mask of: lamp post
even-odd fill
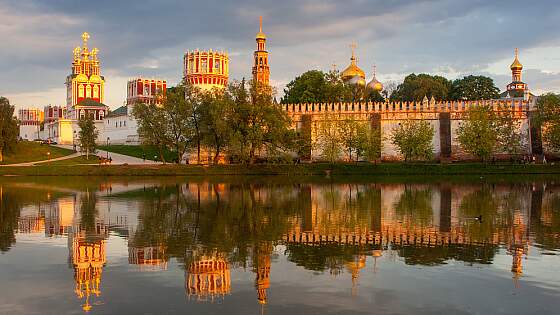
[[[73,133],[73,149],[76,153],[77,150],[76,149],[75,139],[76,141],[76,130],[74,130]]]
[[[106,143],[107,149],[106,147],[107,152],[106,150],[107,156],[106,158],[108,161],[109,157],[109,150],[108,152],[109,147],[108,149],[109,145],[110,137],[107,137],[107,141]]]
[[[50,163],[50,156],[51,154],[49,150],[47,153],[49,163],[48,161],[49,165]]]

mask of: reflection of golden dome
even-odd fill
[[[518,59],[518,50],[516,47],[515,52],[515,59],[513,63],[511,64],[510,69],[513,70],[522,70],[523,68],[523,66]]]

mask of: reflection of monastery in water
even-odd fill
[[[189,298],[194,297],[198,301],[209,301],[213,302],[216,299],[220,299],[230,294],[231,288],[231,277],[229,264],[223,256],[215,251],[207,255],[198,253],[197,251],[191,251],[187,253],[187,257],[193,261],[186,266],[185,275],[185,287],[186,293]]]
[[[78,298],[84,302],[82,306],[83,310],[87,312],[92,309],[91,299],[101,296],[101,279],[103,268],[107,262],[106,255],[106,245],[105,240],[108,236],[108,232],[105,225],[101,223],[96,223],[93,230],[87,230],[83,227],[78,225],[72,228],[68,236],[69,260],[71,266],[74,270],[75,292]]]
[[[334,277],[343,272],[351,276],[353,294],[357,293],[360,273],[377,271],[375,264],[383,265],[388,257],[395,257],[410,265],[438,265],[453,260],[471,264],[492,264],[497,253],[511,256],[510,270],[515,281],[523,276],[524,262],[533,243],[558,249],[557,218],[552,206],[559,194],[557,186],[529,185],[495,185],[477,186],[442,184],[429,185],[399,184],[297,185],[289,186],[193,183],[174,186],[170,189],[155,186],[106,184],[95,192],[66,194],[43,203],[21,207],[17,223],[18,233],[43,233],[48,237],[68,237],[69,264],[73,271],[76,293],[84,310],[88,311],[101,296],[103,267],[111,263],[106,253],[106,241],[110,235],[128,239],[128,264],[136,265],[139,271],[165,271],[170,258],[184,259],[185,272],[184,285],[186,295],[194,301],[219,301],[232,292],[232,271],[247,263],[255,275],[254,286],[258,303],[268,304],[270,289],[275,286],[271,281],[272,258],[276,244],[284,245],[288,260],[308,270],[329,271]],[[222,229],[231,229],[234,223],[254,227],[250,240],[242,244],[234,242],[218,250],[205,237],[226,242],[223,238],[214,238]],[[180,230],[193,237],[181,255],[174,252],[169,239],[157,233],[171,234],[170,227],[178,225],[180,219]],[[235,217],[235,211],[248,211],[253,215],[262,212],[253,223],[243,222],[253,218]],[[234,257],[242,246],[248,246],[243,260]],[[150,193],[158,195],[142,203],[143,196]],[[207,221],[207,226],[198,226],[197,220]],[[127,195],[126,199],[119,199],[120,192]],[[274,233],[262,238],[265,231]],[[160,229],[152,230],[155,222]]]

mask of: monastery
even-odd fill
[[[426,98],[419,102],[366,102],[360,101],[335,103],[289,104],[280,105],[292,119],[294,129],[315,143],[318,137],[319,124],[326,119],[353,119],[370,123],[372,127],[380,128],[382,135],[382,147],[381,160],[400,160],[398,152],[389,139],[390,132],[404,120],[427,120],[436,131],[432,140],[435,159],[448,160],[469,158],[461,149],[456,140],[458,129],[467,110],[475,106],[488,105],[496,111],[508,111],[518,120],[523,140],[523,154],[543,155],[540,130],[531,124],[536,105],[536,97],[529,92],[528,85],[522,81],[523,66],[519,60],[517,48],[511,68],[512,81],[506,88],[500,99],[472,101],[438,101]],[[127,84],[127,97],[124,105],[112,111],[104,104],[105,92],[105,78],[102,74],[98,48],[88,49],[90,34],[82,33],[82,45],[73,50],[71,72],[66,78],[67,96],[65,106],[48,106],[43,109],[33,108],[19,110],[20,134],[23,139],[51,139],[60,144],[77,146],[79,133],[78,120],[86,115],[93,117],[99,134],[98,140],[99,144],[122,144],[137,145],[141,143],[137,130],[137,123],[131,112],[136,103],[160,104],[167,90],[167,81],[161,79],[133,78]],[[182,69],[184,80],[203,91],[226,88],[229,78],[229,54],[221,50],[188,50],[184,55]],[[344,83],[375,92],[383,92],[383,85],[377,78],[374,66],[372,79],[366,83],[366,74],[358,65],[354,43],[349,66],[340,73]],[[266,47],[267,37],[263,31],[261,17],[259,31],[255,37],[256,45],[252,70],[253,80],[268,85],[270,81],[269,54]],[[321,159],[321,151],[313,147],[309,152],[304,152],[302,159],[312,161]]]

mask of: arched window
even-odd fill
[[[91,85],[87,85],[86,88],[86,93],[85,97],[87,98],[91,98]]]
[[[99,88],[96,84],[93,88],[93,98],[99,98]]]
[[[78,90],[79,90],[78,93],[78,97],[79,97],[83,98],[84,96],[84,86],[81,84],[80,83]]]

